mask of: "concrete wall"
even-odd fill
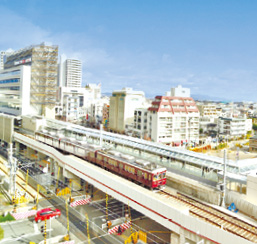
[[[257,176],[256,174],[254,175],[248,175],[247,178],[247,191],[246,196],[247,194],[247,200],[253,204],[257,205]]]
[[[13,132],[14,128],[14,117],[12,116],[1,114],[0,117],[0,139],[8,143],[11,143],[12,141]]]
[[[197,181],[169,172],[167,174],[167,185],[178,190],[179,191],[199,199],[212,204],[219,205],[220,202],[221,192],[215,189],[216,188],[211,188],[207,186],[205,186]]]
[[[239,210],[239,211],[244,213],[248,215],[257,219],[257,205],[249,202],[246,195],[238,193],[239,192],[230,191],[227,193],[226,204],[229,205],[233,202],[234,202],[236,206]]]

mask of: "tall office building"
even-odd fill
[[[79,88],[81,87],[82,79],[82,64],[80,60],[74,59],[66,59],[64,55],[63,54],[60,58],[59,69],[59,78],[58,85],[64,87],[74,87]]]
[[[57,77],[57,66],[58,50],[58,46],[47,45],[43,42],[42,44],[30,46],[10,53],[6,53],[6,60],[4,64],[4,70],[1,71],[4,72],[6,77],[7,77],[9,71],[12,73],[19,69],[22,65],[30,66],[31,69],[29,83],[27,79],[23,79],[23,84],[27,83],[26,89],[30,91],[29,95],[30,105],[32,107],[36,114],[54,118],[54,108],[56,101]],[[8,79],[4,82],[12,82]]]

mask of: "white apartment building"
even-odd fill
[[[58,92],[57,99],[58,101],[56,107],[56,115],[62,117],[64,120],[69,121],[73,121],[77,120],[82,117],[88,117],[90,114],[91,108],[91,104],[92,104],[96,103],[98,99],[95,99],[101,96],[101,90],[97,85],[93,84],[89,84],[86,88],[70,87],[59,87]]]
[[[136,137],[140,138],[144,138],[148,136],[147,132],[148,126],[147,120],[148,116],[148,108],[136,108],[134,112],[134,123],[129,126],[128,125],[125,129],[125,134]]]
[[[63,54],[60,58],[59,67],[59,75],[58,80],[59,86],[69,87],[73,87],[80,88],[82,83],[82,64],[80,60],[74,59],[66,59],[66,58]]]
[[[216,106],[215,104],[197,104],[198,110],[199,108],[200,116],[203,117],[213,118],[218,118],[218,116]]]
[[[95,100],[95,102],[91,104],[90,111],[89,116],[90,114],[90,121],[91,125],[98,127],[101,122],[102,124],[103,116],[103,108],[109,105],[110,100],[109,97],[105,97]]]
[[[218,117],[218,113],[216,108],[216,104],[215,104],[199,102],[197,104],[200,114],[200,118],[199,125],[200,129],[202,129],[203,133],[207,134],[211,136],[215,136],[217,133],[218,123],[217,125]]]
[[[109,116],[109,128],[111,131],[115,131],[120,133],[124,133],[125,131],[126,126],[132,125],[134,121],[134,112],[136,108],[138,108],[142,107],[145,102],[145,97],[144,92],[140,91],[133,91],[132,88],[123,88],[122,90],[118,91],[114,91],[110,99]]]
[[[90,100],[92,98],[93,100],[97,100],[101,98],[101,83],[96,84],[94,83],[90,83],[85,86],[86,90],[91,94]]]
[[[152,141],[158,142],[166,144],[170,144],[176,146],[182,145],[183,143],[194,142],[199,143],[199,111],[192,97],[182,97],[182,92],[178,90],[181,86],[177,87],[178,93],[171,92],[171,94],[175,95],[179,94],[181,96],[156,96],[154,102],[153,100],[152,105],[148,110],[148,134]],[[190,96],[190,92],[185,92],[185,94]]]
[[[64,120],[69,121],[77,121],[79,117],[79,107],[80,97],[78,96],[64,95],[63,98],[63,104],[62,109],[63,107],[62,115]]]
[[[18,66],[13,68],[2,70],[0,72],[0,113],[4,113],[17,116],[21,115],[38,114],[34,107],[31,106],[30,101],[30,94],[31,72],[31,67],[26,65]]]
[[[252,127],[252,119],[240,118],[229,117],[231,118],[220,117],[219,120],[219,127],[218,125],[219,130],[219,134],[222,135],[230,137],[239,137],[243,135],[246,135],[247,131],[250,131]]]

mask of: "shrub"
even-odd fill
[[[4,231],[0,225],[0,239],[1,241],[4,237]]]
[[[13,221],[16,219],[8,212],[9,213],[5,216],[0,216],[0,222]]]

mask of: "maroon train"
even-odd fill
[[[147,188],[151,189],[159,189],[164,187],[166,183],[166,168],[157,165],[148,161],[140,159],[135,159],[135,157],[112,150],[106,150],[99,146],[93,145],[83,141],[78,141],[73,138],[67,138],[58,136],[53,133],[48,133],[46,130],[41,132],[35,132],[35,138],[39,141],[63,151],[63,152],[67,152],[80,157],[95,164],[100,166],[105,169],[131,181],[135,182]]]

